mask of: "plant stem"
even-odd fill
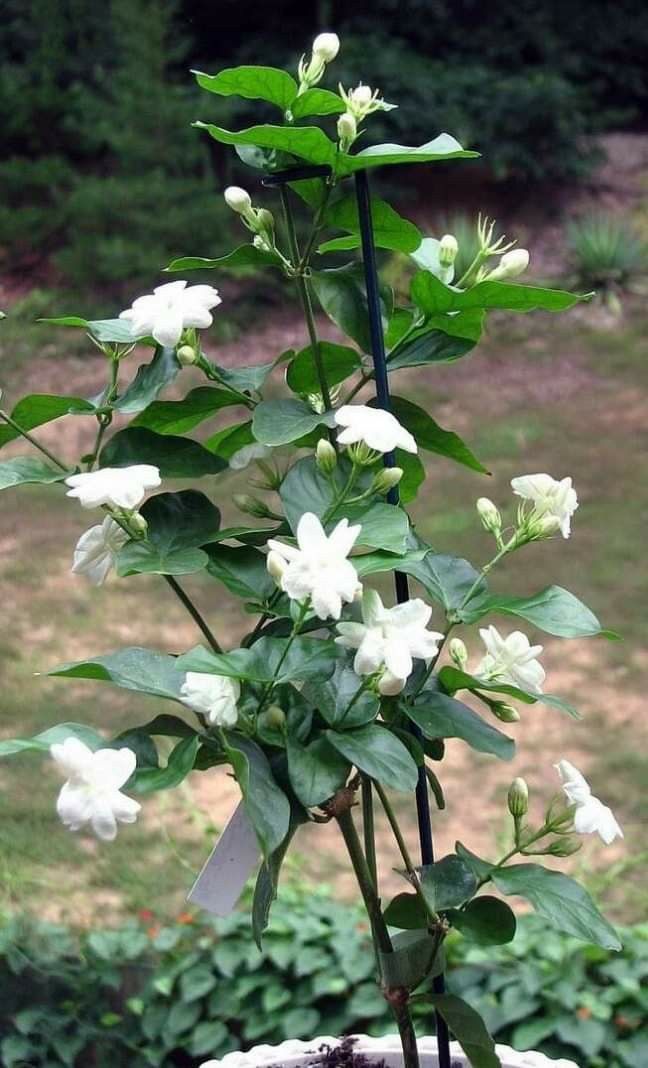
[[[299,615],[295,621],[285,647],[276,666],[273,676],[266,686],[261,696],[257,709],[257,716],[262,712],[273,689],[282,667],[293,643],[301,630],[302,625],[310,607],[310,598],[308,598],[301,604]]]
[[[375,834],[372,780],[363,776],[361,787],[364,849],[368,867],[377,893],[378,891],[378,879]]]
[[[34,437],[29,432],[24,429],[9,415],[4,410],[0,409],[0,418],[14,429],[18,434],[24,438],[63,471],[69,470],[69,467],[54,455],[48,448],[43,445]]]
[[[376,781],[375,787],[395,838],[409,878],[433,924],[439,926],[439,917],[435,911],[430,908],[423,893],[419,877],[413,862],[396,817],[395,812],[384,789],[380,783]]]
[[[214,652],[221,653],[222,649],[219,643],[199,611],[190,598],[174,577],[170,575],[163,575],[164,579],[179,599],[201,631]]]

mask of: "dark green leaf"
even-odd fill
[[[386,202],[378,198],[372,198],[371,207],[374,238],[377,247],[410,253],[421,243],[421,233],[415,225],[401,216]],[[347,238],[337,238],[328,241],[318,248],[320,253],[357,248],[361,245],[359,219],[357,201],[354,194],[348,194],[330,207],[326,215],[326,223],[330,228],[348,231],[351,236]]]
[[[382,978],[387,987],[401,987],[412,989],[419,985],[431,971],[438,948],[438,941],[425,929],[404,931],[392,937],[393,953],[380,952],[380,957]]]
[[[397,419],[412,433],[420,447],[449,458],[480,473],[488,473],[486,469],[474,455],[465,443],[453,432],[444,430],[421,408],[412,402],[400,397],[392,397],[392,410]]]
[[[106,741],[92,728],[85,725],[71,722],[66,722],[48,729],[29,739],[8,739],[0,741],[0,757],[7,756],[26,751],[48,751],[51,745],[63,742],[69,737],[75,737],[93,750],[107,746]]]
[[[95,406],[91,402],[75,396],[63,396],[44,394],[32,394],[21,399],[15,406],[10,414],[12,419],[24,430],[28,431],[69,414],[77,415],[92,414],[95,410]],[[0,422],[0,447],[21,436],[18,430],[14,429],[11,425]]]
[[[469,866],[457,854],[451,854],[436,862],[418,869],[422,891],[430,908],[437,912],[456,907],[462,904],[473,896],[477,889],[477,879]]]
[[[322,424],[330,424],[331,419],[330,413],[317,413],[303,401],[296,399],[278,399],[261,402],[255,409],[253,419],[253,433],[256,440],[266,445],[277,446],[298,440]]]
[[[441,604],[446,612],[457,611],[475,584],[475,596],[486,590],[486,584],[469,562],[462,558],[430,551],[420,560],[411,558],[411,554],[407,554],[407,558],[401,569],[416,578],[425,588],[432,598]]]
[[[564,874],[544,868],[537,864],[519,864],[493,870],[491,877],[500,894],[521,896],[556,929],[609,950],[618,950],[622,948],[613,927],[605,920],[584,888]]]
[[[291,805],[291,814],[288,832],[283,841],[261,865],[255,884],[252,907],[252,929],[255,942],[259,949],[262,950],[262,937],[268,922],[271,906],[277,895],[278,882],[281,866],[295,834],[300,826],[308,821],[307,814],[300,805]]]
[[[398,485],[398,493],[401,504],[406,505],[416,498],[419,489],[426,477],[425,467],[417,455],[398,449],[396,453],[396,464],[403,471],[403,475]]]
[[[160,790],[175,787],[183,781],[193,768],[200,741],[197,734],[190,737],[182,738],[170,753],[166,767],[137,769],[129,786],[137,793],[146,794]]]
[[[208,558],[205,552],[197,548],[168,550],[163,552],[150,543],[142,541],[131,541],[116,553],[116,572],[121,577],[138,574],[185,575],[195,573],[202,570],[207,566]]]
[[[160,392],[176,378],[181,369],[173,348],[158,347],[150,363],[141,365],[138,369],[134,379],[124,392],[114,403],[113,407],[123,415],[132,415],[140,412],[153,402]]]
[[[354,349],[323,340],[319,344],[319,352],[325,371],[328,386],[332,387],[343,381],[361,367],[360,355]],[[297,353],[287,368],[286,380],[289,387],[295,392],[300,394],[319,393],[321,388],[312,348],[308,346]]]
[[[335,671],[328,680],[314,684],[305,684],[302,693],[319,711],[328,724],[335,728],[346,729],[364,725],[376,719],[379,709],[378,697],[366,690],[357,696],[362,683],[353,670],[340,661],[336,665]]]
[[[54,325],[66,326],[83,329],[92,334],[99,342],[106,343],[132,344],[136,339],[142,343],[156,346],[156,342],[152,339],[145,338],[137,339],[132,333],[130,321],[121,318],[107,320],[89,321],[83,318],[75,316],[65,316],[53,318],[45,318],[38,321]]]
[[[220,674],[253,682],[267,683],[274,680],[278,686],[283,682],[295,682],[309,680],[324,680],[331,677],[342,650],[333,641],[304,637],[297,638],[289,646],[289,638],[262,637],[250,648],[240,648],[227,653],[216,654],[199,646],[178,658],[176,662],[184,672],[191,671]]]
[[[413,706],[406,703],[402,705],[408,716],[428,738],[460,738],[477,751],[492,754],[504,760],[512,759],[515,752],[515,744],[513,740],[482,719],[479,715],[466,705],[447,695],[437,691],[424,690],[415,701]]]
[[[204,964],[198,964],[183,973],[180,978],[180,992],[182,999],[185,1003],[190,1003],[201,998],[212,990],[216,984],[217,979],[212,968]]]
[[[383,726],[374,724],[342,733],[332,730],[327,730],[327,736],[338,751],[360,770],[389,788],[400,791],[413,791],[416,787],[418,779],[417,766],[402,742]]]
[[[352,155],[340,154],[336,167],[337,173],[341,176],[360,170],[378,166],[406,163],[428,162],[461,158],[477,158],[479,153],[464,150],[450,134],[442,133],[433,140],[421,146],[415,147],[403,146],[395,144],[385,144],[372,146]]]
[[[514,939],[517,925],[515,914],[506,903],[492,896],[485,895],[472,900],[462,909],[451,914],[451,923],[466,937],[480,945],[495,945],[506,944]]]
[[[552,635],[560,637],[583,637],[601,634],[601,627],[599,621],[586,605],[568,591],[558,586],[551,586],[530,597],[516,597],[497,594],[487,594],[471,600],[460,613],[462,620],[467,623],[472,623],[480,619],[489,612],[493,612],[516,616],[525,620]]]
[[[287,110],[297,95],[298,87],[292,76],[283,70],[271,67],[246,65],[222,70],[217,75],[209,75],[199,71],[193,72],[200,87],[214,93],[225,96],[237,96],[247,99],[259,99],[275,104],[283,111]]]
[[[390,926],[408,930],[415,930],[425,927],[429,920],[428,913],[421,899],[417,893],[399,893],[388,905],[383,914],[385,922]]]
[[[209,438],[204,444],[208,450],[228,461],[238,451],[245,446],[255,441],[252,431],[252,422],[250,420],[245,422],[226,427]]]
[[[160,434],[143,427],[130,427],[116,433],[102,450],[100,457],[101,466],[125,467],[134,464],[151,464],[158,467],[162,477],[173,478],[191,478],[219,472],[227,466],[224,460],[210,452],[197,442],[187,438]]]
[[[324,311],[331,320],[344,334],[353,339],[363,352],[371,352],[371,343],[366,295],[362,279],[354,265],[338,268],[313,272],[311,281],[318,299]]]
[[[62,471],[39,459],[26,456],[19,456],[4,462],[0,463],[0,490],[28,483],[36,483],[45,484],[64,480],[70,472]]]
[[[502,1068],[500,1060],[496,1052],[494,1041],[486,1029],[482,1017],[462,999],[452,994],[433,994],[430,998],[437,1012],[442,1016],[450,1030],[456,1038],[473,1068]]]
[[[176,658],[137,647],[132,647],[120,650],[115,653],[74,663],[65,664],[52,670],[47,674],[54,676],[81,678],[103,681],[110,681],[121,688],[164,698],[180,700],[180,690],[185,680],[185,672],[179,666]]]
[[[180,401],[158,401],[151,404],[137,416],[131,425],[137,427],[144,427],[160,434],[182,435],[225,407],[241,404],[240,398],[228,390],[216,387],[202,386],[194,389]]]
[[[489,878],[490,874],[493,869],[493,865],[479,857],[466,848],[461,842],[456,842],[455,847],[456,852],[469,866],[479,881]]]
[[[177,258],[171,261],[165,269],[168,272],[183,272],[193,270],[201,270],[218,268],[234,270],[264,266],[282,266],[282,260],[276,251],[261,249],[251,244],[245,244],[225,255],[215,258],[188,256]]]
[[[280,847],[288,832],[290,819],[290,806],[287,798],[274,779],[268,760],[261,749],[252,741],[235,732],[229,732],[227,751],[243,796],[246,813],[257,835],[263,854],[266,859]]]
[[[413,277],[411,293],[413,302],[428,315],[458,311],[474,308],[495,308],[523,312],[539,309],[556,312],[568,309],[580,301],[591,299],[592,294],[581,295],[538,287],[500,281],[484,281],[465,291],[460,291],[446,285],[428,271],[420,271]]]
[[[251,546],[235,547],[220,545],[211,545],[207,549],[209,559],[208,570],[210,574],[221,581],[235,595],[248,600],[264,602],[276,591],[274,582],[267,572],[265,555]]]
[[[528,704],[541,703],[557,709],[566,713],[575,719],[580,719],[581,715],[573,705],[567,701],[555,695],[543,693],[529,693],[507,683],[495,681],[485,682],[476,677],[448,665],[443,667],[439,673],[439,680],[444,689],[448,692],[453,693],[460,689],[468,689],[474,692],[493,692],[499,694],[505,694]]]
[[[188,737],[192,736],[197,732],[188,723],[177,716],[166,714],[161,714],[139,728],[141,731],[154,736],[179,737]]]
[[[141,508],[141,512],[148,524],[147,537],[159,551],[165,553],[180,549],[195,548],[205,545],[218,530],[220,525],[220,512],[204,494],[194,490],[184,490],[176,493],[161,493],[150,497]]]
[[[259,392],[264,384],[266,379],[277,363],[292,357],[292,351],[283,354],[279,360],[267,363],[229,368],[221,367],[216,368],[221,379],[227,386],[242,392]]]
[[[229,131],[211,124],[196,121],[193,126],[206,130],[217,142],[235,145],[249,145],[261,148],[267,148],[289,153],[310,163],[332,165],[336,156],[336,146],[318,127],[306,126],[300,127],[261,125],[238,131]]]
[[[453,362],[471,352],[475,346],[474,342],[464,337],[451,336],[437,329],[427,329],[405,341],[390,353],[387,362],[390,371],[394,370],[431,364]]]
[[[405,570],[405,565],[420,563],[428,552],[427,548],[419,550],[413,550],[402,555],[380,551],[363,554],[353,557],[353,562],[359,577],[363,578],[369,575],[397,570]]]
[[[350,769],[349,763],[333,746],[324,735],[316,738],[307,745],[302,745],[289,736],[287,742],[288,769],[291,784],[299,801],[307,808],[318,805],[330,798],[346,782]]]

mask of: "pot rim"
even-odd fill
[[[203,1062],[199,1068],[267,1068],[283,1062],[284,1068],[298,1068],[306,1055],[313,1055],[321,1045],[338,1046],[342,1040],[328,1036],[318,1036],[308,1041],[297,1039],[289,1039],[277,1045],[258,1045],[246,1052],[232,1051],[219,1060],[214,1059]],[[564,1059],[555,1060],[538,1051],[516,1051],[510,1047],[497,1044],[496,1051],[502,1061],[503,1068],[579,1068],[574,1062]],[[360,1052],[382,1055],[401,1053],[400,1037],[395,1033],[379,1037],[357,1034],[353,1036],[357,1041]],[[436,1036],[425,1036],[418,1039],[419,1051],[424,1055],[437,1054]],[[465,1055],[457,1042],[451,1042],[451,1056],[460,1060],[463,1068],[469,1068]]]

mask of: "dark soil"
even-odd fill
[[[354,1052],[353,1047],[356,1040],[351,1036],[342,1041],[340,1045],[334,1048],[324,1045],[318,1049],[314,1055],[315,1059],[307,1061],[304,1068],[385,1068],[385,1062],[381,1060],[380,1062],[370,1061],[365,1055]],[[271,1068],[285,1068],[282,1064],[271,1065]]]

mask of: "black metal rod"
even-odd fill
[[[355,178],[366,290],[377,403],[384,410],[391,411],[390,392],[382,322],[379,286],[372,218],[370,189],[367,171],[356,171]],[[425,767],[420,767],[416,792],[416,800],[421,860],[424,865],[434,863],[433,838],[428,788]],[[436,1025],[439,1068],[451,1068],[448,1028],[442,1017],[436,1012]],[[409,584],[407,575],[401,572],[394,572],[396,599],[399,604],[409,600]],[[445,989],[444,976],[439,974],[433,981],[434,991],[441,994]],[[387,500],[396,506],[399,502],[398,488],[390,490]],[[392,452],[384,455],[385,467],[395,466],[395,457]],[[420,733],[414,728],[413,733],[420,737]]]

